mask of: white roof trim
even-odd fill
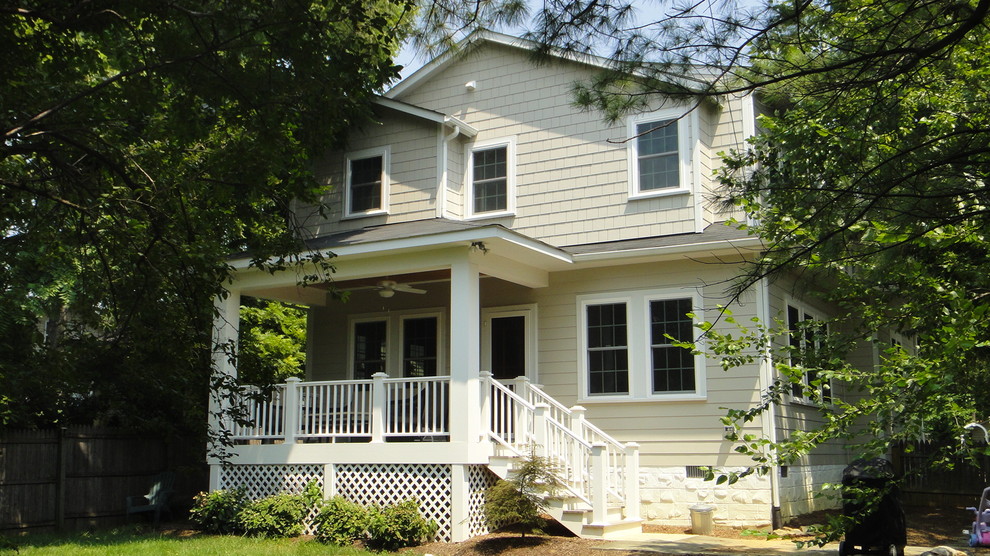
[[[577,254],[573,254],[572,257],[575,263],[640,257],[659,256],[695,252],[704,250],[717,251],[728,250],[732,251],[751,250],[755,253],[764,246],[762,240],[756,237],[738,239],[722,240],[657,247],[648,247]]]
[[[435,123],[446,125],[456,128],[464,135],[470,137],[477,136],[478,130],[470,125],[455,117],[407,103],[383,97],[378,97],[373,100],[374,104],[400,112]]]
[[[464,51],[485,41],[506,46],[526,50],[534,50],[538,44],[532,41],[504,34],[486,30],[478,30],[461,41],[454,47],[447,50],[423,66],[411,75],[398,83],[383,94],[388,98],[394,98],[415,87],[442,69]],[[610,68],[610,61],[606,58],[589,54],[582,54],[553,49],[551,55],[566,60],[605,69]]]
[[[501,227],[485,226],[465,230],[386,240],[324,248],[317,251],[322,254],[332,253],[339,258],[362,255],[368,255],[392,251],[438,247],[451,244],[498,240],[521,247],[563,263],[569,264],[573,262],[571,255],[559,249],[538,241],[525,237]],[[240,258],[228,262],[234,269],[244,269],[250,266],[250,258]]]

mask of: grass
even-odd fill
[[[21,537],[0,537],[0,556],[49,556],[64,555],[101,556],[144,556],[149,554],[183,556],[215,555],[302,556],[312,555],[331,556],[371,556],[375,553],[353,548],[336,547],[322,544],[310,539],[264,539],[235,536],[219,536],[198,534],[186,535],[142,531],[136,528],[123,528],[96,532],[58,535],[54,534],[32,534]],[[13,541],[16,549],[4,549],[8,540]]]

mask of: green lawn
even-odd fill
[[[72,535],[52,535],[34,534],[22,537],[0,537],[0,555],[6,556],[107,555],[124,556],[175,555],[179,556],[240,555],[278,556],[282,555],[361,556],[370,556],[375,553],[351,548],[340,548],[322,544],[312,540],[292,539],[262,539],[228,536],[195,535],[186,537],[138,532],[133,529],[120,529],[91,533],[80,533]],[[5,540],[11,540],[17,545],[17,551],[3,549]]]

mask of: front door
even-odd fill
[[[491,372],[496,380],[505,380],[523,376],[534,377],[533,366],[532,317],[532,308],[497,308],[485,310],[483,314],[483,336],[482,341],[483,369]]]

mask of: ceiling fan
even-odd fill
[[[428,292],[426,290],[418,289],[405,284],[399,283],[393,280],[381,280],[375,288],[378,292],[379,296],[383,298],[389,298],[394,296],[395,292],[401,292],[419,294],[424,294]]]

